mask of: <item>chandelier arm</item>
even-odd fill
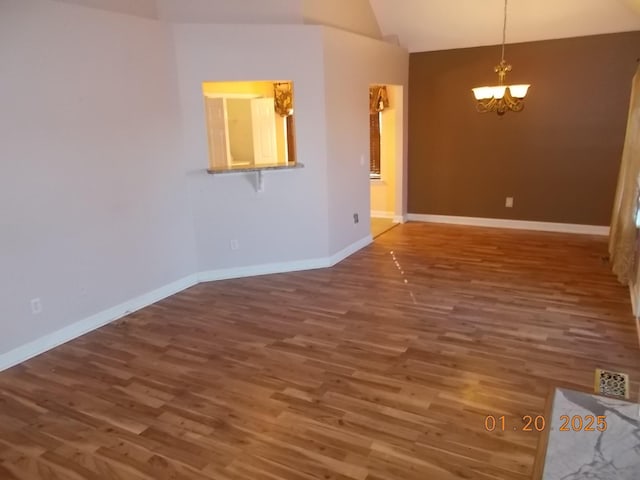
[[[504,115],[507,111],[519,112],[523,110],[525,105],[524,101],[521,99],[512,97],[507,90],[503,98],[498,99],[494,98],[477,101],[476,106],[477,111],[480,113],[496,112],[500,116]]]
[[[509,110],[516,112],[522,111],[524,108],[524,100],[512,97],[508,90],[507,91],[504,98],[505,103]]]
[[[479,113],[487,113],[495,110],[495,107],[498,102],[499,101],[494,98],[490,98],[492,99],[478,101],[476,105],[476,108]]]

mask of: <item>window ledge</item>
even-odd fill
[[[207,173],[215,175],[222,174],[230,174],[239,173],[256,172],[278,170],[286,170],[304,168],[304,164],[300,163],[288,165],[278,164],[272,165],[250,166],[241,166],[225,168],[215,169],[207,168]]]

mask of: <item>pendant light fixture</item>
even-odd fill
[[[498,75],[499,81],[498,85],[478,87],[472,89],[476,102],[477,111],[482,113],[491,112],[495,112],[499,115],[504,115],[508,110],[518,112],[523,110],[524,106],[524,100],[530,86],[529,84],[505,85],[506,74],[512,70],[512,66],[506,63],[504,56],[506,39],[507,15],[507,0],[504,1],[504,14],[501,62],[493,68]]]

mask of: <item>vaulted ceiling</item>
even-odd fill
[[[370,0],[381,30],[384,36],[397,36],[400,43],[412,52],[439,50],[497,44],[501,43],[504,0]],[[640,0],[508,0],[508,22],[507,43],[572,37],[626,31],[640,30]]]
[[[331,26],[375,38],[396,37],[398,42],[413,52],[438,50],[499,44],[502,40],[503,0],[134,0],[55,0],[60,2],[73,3],[95,8],[175,22],[222,24],[319,24]],[[640,30],[640,0],[509,0],[507,43],[511,43],[628,31]]]

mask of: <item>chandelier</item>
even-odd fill
[[[482,113],[491,112],[495,112],[499,115],[503,115],[510,110],[516,112],[522,111],[524,107],[524,100],[530,86],[529,84],[505,85],[505,80],[506,74],[512,70],[512,66],[506,63],[504,56],[506,39],[507,11],[507,0],[505,0],[504,7],[504,14],[502,52],[500,63],[494,67],[494,71],[498,74],[499,84],[495,86],[489,86],[477,87],[472,89],[476,102],[477,111]]]

